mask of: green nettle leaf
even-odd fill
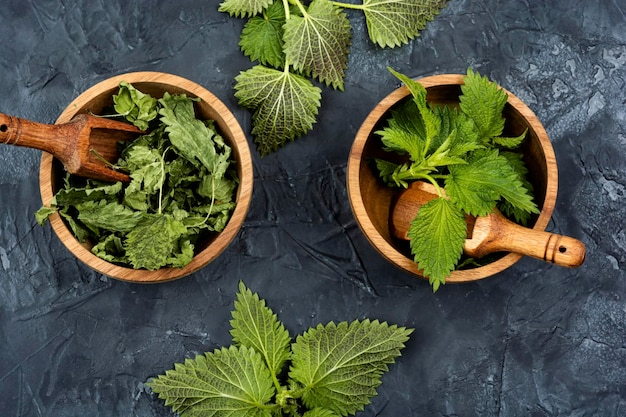
[[[501,156],[506,158],[517,175],[523,186],[531,197],[533,197],[533,186],[527,178],[528,169],[523,160],[523,155],[519,153],[509,152],[502,152]],[[515,219],[515,221],[522,225],[528,225],[533,212],[518,208],[507,200],[499,201],[498,207],[505,216]]]
[[[478,130],[479,136],[482,142],[487,142],[491,138],[500,136],[503,132],[505,121],[502,112],[508,100],[508,95],[498,84],[489,80],[486,76],[482,76],[469,68],[467,74],[464,78],[464,83],[461,88],[463,94],[459,97],[461,111],[473,120]]]
[[[131,171],[138,169],[140,169],[145,166],[161,160],[161,155],[158,150],[147,145],[131,144],[126,150],[124,156],[127,168]]]
[[[46,207],[48,206],[43,206],[35,212],[35,217],[38,224],[42,226],[46,223],[50,215],[57,212],[58,210],[59,209],[55,206]]]
[[[412,161],[419,161],[423,160],[426,153],[426,142],[423,136],[419,136],[414,133],[403,128],[388,126],[381,130],[374,133],[380,135],[384,148],[384,150],[397,152],[401,154],[408,153]]]
[[[176,412],[183,416],[275,417],[282,416],[325,417],[346,416],[362,409],[376,394],[376,389],[381,383],[381,378],[400,353],[413,330],[370,320],[334,323],[309,329],[292,344],[288,333],[275,315],[258,296],[240,282],[231,321],[233,341],[235,345],[189,359],[148,382],[148,386]],[[285,371],[290,360],[289,373]]]
[[[362,8],[365,15],[370,39],[381,47],[393,47],[400,46],[417,37],[420,31],[425,28],[426,24],[435,17],[446,4],[447,0],[363,0]]]
[[[108,202],[104,199],[99,202],[89,201],[76,206],[78,210],[78,219],[88,226],[116,232],[128,232],[134,228],[143,217],[143,213],[132,210],[125,206],[116,202]]]
[[[219,7],[219,11],[228,13],[232,16],[248,18],[241,35],[239,44],[244,54],[261,65],[236,77],[235,94],[241,105],[253,111],[251,132],[262,156],[276,151],[287,143],[307,133],[315,122],[320,104],[320,89],[303,77],[312,77],[333,88],[343,90],[351,42],[351,23],[343,9],[356,9],[364,12],[371,41],[382,47],[393,47],[401,45],[418,36],[428,21],[432,20],[446,4],[447,0],[363,0],[362,4],[325,0],[224,0]],[[273,73],[267,66],[285,71]],[[258,82],[254,77],[262,77]]]
[[[167,259],[176,247],[177,241],[187,230],[181,221],[174,219],[171,215],[163,214],[147,214],[147,212],[133,230],[128,233],[125,243],[129,259],[135,269],[144,268],[150,270],[155,270],[167,264]]]
[[[181,155],[191,162],[198,160],[212,173],[215,168],[217,155],[213,138],[215,132],[207,127],[204,122],[195,118],[195,113],[192,100],[184,96],[173,96],[166,92],[162,99],[159,99],[159,103],[163,106],[159,112],[161,116],[161,120],[166,126],[165,130],[168,132],[171,143]],[[220,158],[227,160],[228,156],[220,156]]]
[[[84,243],[90,236],[90,231],[85,227],[80,224],[76,220],[72,215],[68,214],[69,208],[65,207],[58,211],[59,215],[66,221],[72,231],[73,235],[76,237],[79,242]]]
[[[256,16],[249,19],[243,28],[239,44],[245,55],[249,57],[252,61],[257,60],[260,64],[277,68],[283,68],[285,64],[285,55],[283,51],[283,26],[286,20],[285,9],[280,1],[277,1],[269,6],[262,16]]]
[[[113,96],[114,108],[118,115],[123,116],[141,130],[147,130],[149,126],[149,122],[155,119],[157,115],[157,103],[155,99],[149,95],[145,94],[138,90],[130,84],[125,82],[121,82],[119,88],[118,94]]]
[[[431,150],[431,144],[439,134],[441,129],[441,120],[438,116],[428,105],[426,101],[426,89],[417,81],[410,78],[403,74],[399,73],[391,68],[388,68],[390,72],[407,86],[413,97],[413,100],[416,105],[422,120],[424,128],[424,139],[426,150]],[[414,160],[415,162],[419,162],[418,160]]]
[[[110,234],[93,246],[91,252],[97,256],[109,262],[118,263],[128,263],[128,259],[125,254],[125,249],[123,245],[122,240],[117,234]]]
[[[313,409],[308,411],[304,413],[302,417],[338,417],[338,415],[331,411],[327,409],[321,408],[315,408]]]
[[[233,342],[241,346],[246,346],[255,350],[260,353],[269,369],[275,374],[279,374],[290,355],[290,345],[291,339],[288,332],[278,320],[276,316],[266,305],[264,300],[260,300],[258,295],[253,293],[240,282],[231,322]]]
[[[118,111],[128,113],[105,116],[114,117],[142,116],[148,113],[155,117],[151,131],[132,141],[124,142],[116,165],[128,173],[131,179],[128,184],[103,182],[66,175],[63,187],[45,207],[36,212],[36,219],[43,224],[51,213],[58,212],[80,242],[89,242],[92,246],[92,252],[103,259],[130,267],[154,270],[164,267],[185,267],[195,257],[194,244],[212,234],[221,232],[228,222],[235,206],[236,189],[239,182],[236,171],[231,166],[231,149],[217,132],[214,121],[196,119],[194,103],[201,100],[166,93],[159,101],[137,90],[130,84],[122,82],[114,100]]]
[[[224,0],[219,7],[219,11],[228,13],[232,16],[240,17],[253,16],[259,13],[270,5],[275,0]]]
[[[233,346],[197,356],[193,359],[187,359],[184,364],[176,364],[174,369],[151,380],[147,385],[164,400],[165,404],[184,417],[200,416],[204,417],[219,416],[244,417],[272,417],[270,407],[266,405],[272,398],[275,392],[268,370],[258,352],[245,346],[238,347]]]
[[[380,176],[385,183],[391,186],[402,186],[402,184],[395,183],[393,179],[395,174],[398,169],[400,169],[400,166],[401,165],[377,158],[374,160]]]
[[[115,195],[122,190],[122,183],[118,182],[111,184],[100,185],[88,180],[87,186],[81,188],[69,186],[69,187],[60,189],[55,196],[54,199],[55,204],[59,206],[71,206],[82,203],[86,201],[99,201],[103,199],[111,200],[112,201],[116,199]]]
[[[258,145],[261,155],[266,155],[285,145],[287,140],[292,140],[310,130],[315,122],[321,98],[321,90],[304,77],[285,71],[281,71],[258,65],[236,76],[235,95],[241,106],[255,110],[252,117],[254,126],[252,132]]]
[[[418,108],[413,101],[408,100],[404,101],[396,108],[391,109],[391,117],[388,121],[389,127],[404,130],[422,138],[426,137],[424,122]]]
[[[468,213],[477,216],[482,216],[492,212],[498,200],[502,197],[508,201],[515,207],[530,213],[538,213],[538,209],[531,196],[520,179],[519,175],[510,164],[506,157],[500,156],[497,150],[479,152],[465,165],[450,166],[450,176],[446,180],[446,191],[449,197],[460,207]]]
[[[208,174],[200,179],[198,189],[198,194],[204,197],[209,198],[214,197],[216,201],[223,203],[232,201],[234,197],[234,192],[237,186],[236,182],[223,177],[215,180],[212,175]]]
[[[293,67],[297,71],[312,75],[327,85],[331,85],[335,88],[342,90],[344,85],[343,81],[348,59],[348,55],[351,38],[351,25],[345,13],[328,0],[313,0],[302,16],[292,15],[285,24],[284,49],[287,60]]]
[[[519,147],[523,142],[526,136],[528,128],[520,135],[515,137],[496,137],[492,138],[492,142],[496,145],[509,149],[514,149]]]
[[[497,206],[509,217],[522,224],[528,222],[532,214],[539,212],[532,195],[532,185],[527,178],[528,171],[520,153],[499,152],[504,149],[515,149],[521,145],[527,132],[515,137],[503,137],[505,122],[503,110],[508,98],[507,93],[495,83],[468,68],[457,107],[426,102],[426,89],[418,82],[389,68],[390,72],[407,86],[413,97],[393,110],[386,126],[375,132],[380,136],[384,150],[409,155],[410,161],[399,164],[381,159],[375,160],[381,178],[387,185],[406,187],[414,180],[426,180],[441,187],[445,184],[445,194],[449,199],[440,198],[430,202],[422,207],[411,225],[408,235],[413,256],[436,291],[448,275],[459,266],[466,233],[464,215],[484,216],[492,212]]]
[[[126,190],[127,194],[135,190],[140,190],[148,195],[156,192],[161,188],[164,181],[164,163],[159,159],[159,160],[143,166],[140,168],[133,171],[130,175],[131,183]]]
[[[400,353],[412,330],[374,321],[366,321],[342,322],[338,324],[330,323],[325,326],[320,325],[298,337],[292,346],[293,356],[289,377],[298,384],[304,387],[302,399],[305,405],[310,408],[321,407],[343,416],[362,410],[376,394],[376,389],[381,383],[380,378]]]
[[[427,93],[425,88],[422,84],[415,80],[403,74],[396,71],[392,68],[388,67],[387,69],[397,78],[404,83],[404,84],[409,90],[418,108],[425,107],[427,103],[426,98]]]
[[[446,198],[441,197],[430,201],[420,208],[415,218],[411,223],[408,234],[411,250],[419,267],[429,280],[435,292],[455,268],[462,254],[464,244],[467,234],[467,229],[463,212]]]

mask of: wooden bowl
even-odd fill
[[[370,243],[390,262],[405,271],[418,276],[423,276],[412,256],[407,242],[399,240],[391,235],[389,228],[389,220],[392,203],[400,188],[391,188],[384,184],[370,162],[371,158],[389,158],[390,154],[382,149],[381,138],[373,133],[383,127],[390,116],[390,109],[409,96],[410,92],[406,86],[402,86],[383,99],[369,114],[358,131],[349,156],[347,171],[347,185],[350,203],[357,222]],[[556,201],[558,182],[557,164],[552,146],[545,129],[532,111],[516,96],[505,90],[509,96],[504,111],[506,122],[504,135],[513,136],[519,135],[528,127],[527,137],[521,150],[530,173],[529,181],[533,184],[536,202],[540,210],[540,214],[534,218],[529,226],[537,230],[545,230],[550,220]],[[434,103],[445,104],[457,104],[464,75],[460,74],[442,74],[423,78],[418,80],[427,90],[427,100]],[[521,259],[522,255],[511,253],[502,254],[486,265],[470,269],[454,271],[445,282],[464,282],[482,279],[501,272]]]
[[[112,95],[117,93],[121,80],[130,83],[143,92],[160,99],[166,91],[172,94],[185,94],[190,97],[197,97],[202,100],[195,104],[198,118],[214,120],[219,132],[232,149],[232,155],[240,181],[236,195],[236,206],[224,230],[209,240],[196,245],[197,253],[189,264],[183,268],[164,268],[153,271],[134,269],[110,263],[91,253],[89,244],[81,244],[58,214],[53,214],[49,219],[53,229],[63,244],[80,260],[93,269],[105,275],[124,281],[147,283],[163,282],[183,277],[196,271],[208,264],[223,252],[241,228],[250,204],[253,184],[253,172],[251,156],[246,136],[232,113],[219,99],[203,87],[193,82],[175,75],[153,72],[135,72],[116,76],[103,81],[85,91],[69,104],[56,121],[57,124],[67,122],[80,113],[102,114],[104,108],[112,106]],[[40,170],[40,191],[44,204],[48,204],[62,184],[64,173],[61,163],[49,154],[43,153]]]

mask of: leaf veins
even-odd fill
[[[314,0],[310,5],[307,10],[303,10],[303,16],[292,15],[285,25],[285,53],[288,61],[296,71],[300,71],[306,74],[311,74],[324,83],[340,90],[344,88],[344,76],[347,65],[349,48],[351,40],[351,25],[346,15],[342,10],[326,0]]]
[[[289,140],[293,140],[311,130],[317,116],[321,98],[321,90],[304,77],[285,71],[281,71],[258,65],[236,76],[235,95],[240,105],[255,110],[252,117],[254,126],[252,132],[261,155],[266,155],[283,146]]]

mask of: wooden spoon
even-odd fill
[[[57,125],[49,125],[35,122],[0,113],[0,143],[37,149],[48,152],[61,161],[68,172],[80,176],[113,182],[117,181],[128,182],[130,179],[128,175],[118,172],[107,166],[104,160],[114,163],[118,158],[117,142],[136,138],[142,131],[131,124],[85,114],[80,114],[74,117],[70,122]]]
[[[496,209],[493,213],[480,217],[466,216],[466,222],[468,226],[468,236],[464,245],[464,253],[474,258],[478,258],[491,253],[503,251],[526,255],[562,266],[569,267],[578,267],[583,263],[586,251],[585,244],[573,238],[521,226],[507,219]],[[391,210],[390,228],[393,235],[401,239],[408,240],[407,234],[411,222],[422,205],[438,196],[436,189],[432,184],[420,181],[416,181],[400,194]]]

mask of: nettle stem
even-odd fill
[[[285,16],[287,20],[290,18],[290,11],[289,7],[290,1],[288,0],[284,0],[282,1],[285,13]]]
[[[168,152],[169,148],[168,146],[163,152],[160,159],[161,165],[161,173],[159,189],[159,197],[158,210],[158,214],[162,213],[163,188],[163,187],[165,180],[165,154]]]
[[[283,0],[283,3],[288,2],[288,3],[298,7],[298,8],[302,13],[304,15],[308,14],[307,13],[307,11],[303,4],[298,0]],[[289,18],[289,14],[288,7],[286,7],[287,18]]]
[[[299,416],[298,409],[298,405],[297,398],[294,392],[288,389],[284,389],[280,390],[276,397],[276,403],[281,409],[285,413],[292,416]]]
[[[365,8],[363,4],[352,4],[334,1],[333,0],[332,4],[337,7],[347,9],[353,9],[364,10]]]

